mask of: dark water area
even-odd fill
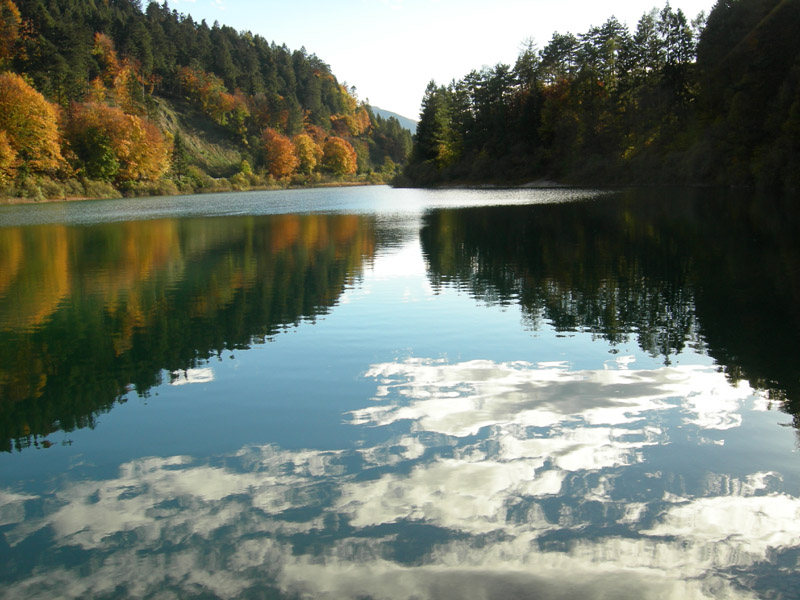
[[[376,187],[80,203],[0,209],[0,598],[797,598],[800,587],[800,471],[797,454],[800,401],[800,220],[789,199],[739,192],[699,190],[394,190]]]

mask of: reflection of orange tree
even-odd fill
[[[188,368],[226,348],[242,348],[273,335],[285,327],[327,311],[374,252],[374,232],[371,222],[359,216],[318,215],[132,222],[83,228],[51,227],[0,229],[0,402],[0,435],[9,449],[13,439],[19,448],[54,430],[88,426],[97,412],[110,409],[132,386],[142,395],[159,382],[161,371]]]
[[[0,307],[0,329],[36,327],[43,323],[69,293],[71,283],[68,263],[70,249],[67,230],[64,226],[46,226],[40,228],[35,240],[29,237],[20,229],[0,230]]]

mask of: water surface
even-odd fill
[[[797,461],[800,259],[798,219],[779,199],[693,191],[498,190],[429,192],[376,187],[96,202],[0,208],[0,445],[0,598],[131,598],[793,598],[800,583],[800,472]]]

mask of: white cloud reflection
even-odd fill
[[[380,381],[376,401],[395,393],[408,402],[378,405],[353,412],[353,424],[385,425],[402,420],[412,420],[422,429],[459,437],[471,435],[488,426],[551,427],[580,419],[586,425],[628,425],[641,420],[646,413],[670,408],[680,398],[686,421],[704,428],[727,429],[741,423],[740,409],[743,401],[753,396],[754,391],[743,383],[736,387],[729,384],[723,374],[702,366],[665,367],[653,370],[634,370],[627,367],[632,361],[621,361],[625,368],[570,371],[565,363],[547,363],[536,365],[524,362],[496,363],[487,359],[451,364],[443,360],[409,359],[405,361],[374,365],[366,374]]]
[[[373,366],[368,375],[378,380],[377,404],[350,414],[354,427],[388,427],[385,441],[362,448],[338,451],[284,450],[271,445],[250,447],[212,463],[180,456],[137,460],[122,465],[114,478],[67,482],[50,495],[0,491],[0,521],[12,553],[35,535],[54,551],[48,569],[34,565],[0,594],[7,598],[58,597],[75,598],[114,594],[175,598],[201,594],[234,599],[269,589],[310,598],[591,598],[682,599],[754,597],[745,587],[760,571],[781,572],[770,561],[800,541],[800,500],[784,491],[781,474],[763,471],[739,476],[709,473],[692,488],[672,463],[660,461],[650,451],[671,442],[670,414],[682,429],[711,427],[723,434],[739,423],[752,390],[730,386],[721,374],[699,367],[570,371],[564,364],[546,364],[409,360]]]
[[[175,386],[180,385],[199,383],[208,383],[214,381],[214,374],[211,368],[205,367],[207,368],[193,368],[180,371],[175,371],[171,373],[171,379],[170,384]]]

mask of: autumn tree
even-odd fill
[[[295,147],[291,140],[274,129],[268,127],[264,132],[262,138],[263,139],[265,160],[269,173],[274,177],[278,179],[290,176],[294,173],[298,166],[299,162],[298,158],[295,153]]]
[[[81,162],[81,166],[88,176],[100,179],[120,181],[157,180],[170,168],[171,144],[153,123],[145,118],[124,113],[120,108],[94,103],[87,103],[82,105],[74,105],[67,133],[71,145]]]
[[[14,165],[17,157],[17,153],[12,147],[5,131],[0,131],[0,185],[7,182],[13,178],[15,171]]]
[[[252,113],[247,104],[252,104],[259,117],[268,114],[268,105],[263,98],[257,102],[249,101],[241,92],[237,91],[233,94],[228,92],[222,79],[201,69],[185,67],[179,70],[179,81],[186,97],[200,107],[202,111],[218,124],[228,129],[244,141],[247,129],[246,122]]]
[[[60,146],[60,137],[58,129],[58,114],[56,108],[34,89],[20,76],[12,73],[0,73],[0,131],[4,131],[7,138],[7,143],[16,155],[13,165],[32,171],[47,171],[57,169],[63,162]]]
[[[354,174],[357,169],[357,155],[351,144],[339,137],[331,137],[324,143],[323,150],[322,165],[324,169],[336,175]]]
[[[348,136],[359,136],[364,134],[369,128],[371,124],[369,114],[365,106],[361,105],[353,114],[335,115],[331,116],[331,124],[334,132],[339,135]]]
[[[179,70],[178,77],[179,82],[187,98],[195,103],[208,115],[218,123],[222,125],[226,124],[225,113],[233,107],[233,99],[228,93],[223,81],[219,77],[196,68],[183,67]]]
[[[108,87],[112,86],[115,78],[119,73],[121,66],[113,41],[110,37],[102,33],[96,33],[94,37],[94,45],[92,49],[92,55],[94,55],[102,71],[101,76],[104,84]]]
[[[295,136],[293,139],[295,150],[295,154],[298,160],[298,169],[301,173],[310,174],[314,170],[321,160],[323,156],[323,150],[308,133],[302,133]]]

